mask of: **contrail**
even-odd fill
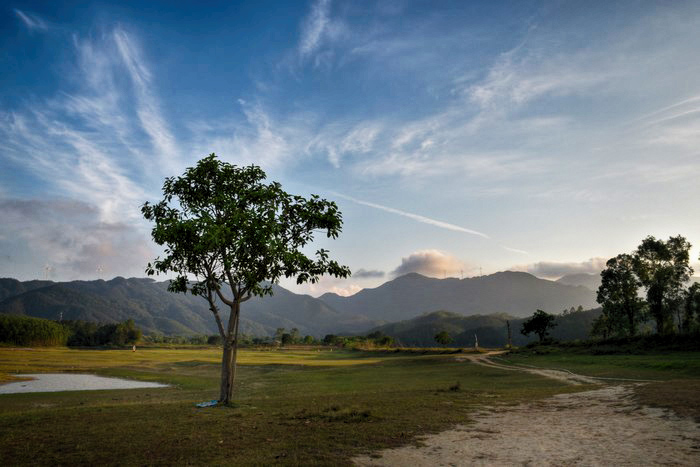
[[[502,248],[508,251],[525,255],[529,255],[530,254],[526,251],[510,247],[503,245],[501,245]]]
[[[407,212],[397,209],[361,200],[335,192],[330,192],[334,195],[353,202],[362,205],[385,211],[412,219],[416,221],[449,230],[461,232],[482,237],[482,238],[491,239],[488,235],[474,230],[448,223],[423,216]]]

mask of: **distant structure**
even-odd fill
[[[53,271],[53,267],[47,263],[44,267],[44,279],[47,280],[48,280],[51,272]]]
[[[477,351],[479,350],[478,339],[476,332],[474,335],[475,339],[475,347],[474,347]]]
[[[102,277],[102,274],[104,270],[103,266],[102,265],[98,265],[96,270],[98,278],[99,279],[103,278]]]
[[[506,320],[507,328],[507,339],[508,337],[507,344],[508,348],[512,348],[512,337],[511,328],[509,320]]]

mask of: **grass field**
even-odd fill
[[[671,377],[681,378],[700,379],[700,352],[665,352],[641,354],[622,354],[602,355],[580,354],[560,350],[544,354],[525,352],[509,354],[500,361],[522,365],[533,365],[545,368],[564,369],[583,375],[596,377],[659,380],[667,380]]]
[[[0,395],[0,465],[45,464],[109,465],[160,464],[347,464],[355,454],[413,442],[417,435],[441,430],[466,420],[477,406],[507,404],[583,389],[528,374],[489,368],[455,360],[452,355],[299,350],[273,351],[245,351],[241,352],[234,407],[195,408],[194,403],[218,397],[220,349],[140,349],[136,352],[120,350],[75,350],[63,349],[17,350],[0,348],[0,373],[76,371],[170,383],[173,388]],[[684,372],[670,368],[658,370],[659,378],[682,378]]]
[[[78,371],[171,383],[174,388],[0,395],[0,465],[35,464],[207,464],[211,463],[246,464],[344,464],[357,453],[412,441],[417,434],[439,430],[466,420],[471,409],[481,404],[506,403],[546,396],[572,388],[529,375],[489,369],[455,361],[452,356],[330,351],[245,351],[241,352],[235,407],[195,408],[194,403],[218,397],[219,349],[144,349],[139,351],[46,349],[38,350],[0,349],[0,373]],[[449,390],[459,382],[460,390]]]

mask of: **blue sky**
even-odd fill
[[[438,277],[461,277],[514,268],[552,279],[569,272],[598,272],[608,257],[633,250],[644,236],[683,235],[700,246],[700,144],[700,5],[696,2],[409,2],[323,1],[300,2],[93,2],[7,2],[0,14],[0,276],[62,280],[142,276],[145,264],[158,254],[138,209],[144,201],[158,199],[164,177],[178,174],[211,151],[233,164],[257,164],[291,193],[315,193],[336,201],[344,214],[344,232],[338,240],[316,242],[356,273],[352,279],[290,288],[315,295],[331,290],[347,294],[413,270]]]

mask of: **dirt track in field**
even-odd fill
[[[557,395],[547,399],[511,406],[487,407],[471,416],[471,423],[459,426],[452,430],[420,438],[422,447],[408,446],[382,451],[354,459],[356,465],[389,466],[510,465],[579,465],[583,466],[634,465],[700,465],[700,427],[691,419],[681,418],[667,410],[639,406],[633,399],[633,384],[602,385],[599,389],[577,393]],[[529,368],[516,368],[491,361],[488,354],[459,357],[472,363],[514,371],[525,371],[572,384],[597,383],[598,380],[564,371]]]

